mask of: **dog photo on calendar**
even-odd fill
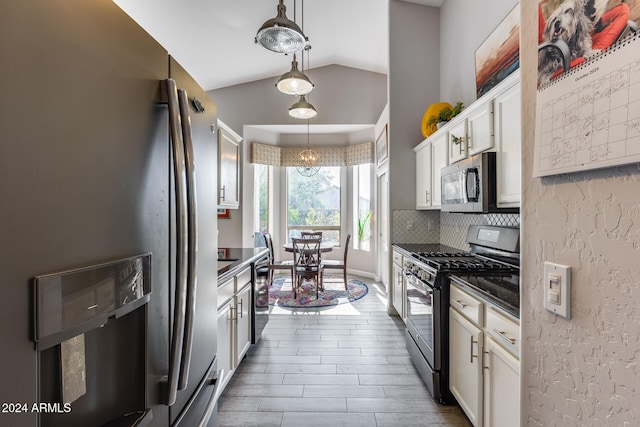
[[[538,58],[538,86],[543,85],[556,78],[569,69],[586,61],[622,38],[637,31],[640,11],[640,0],[540,0],[539,5],[538,39],[539,43]]]

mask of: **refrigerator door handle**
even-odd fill
[[[212,379],[215,383],[214,389],[210,399],[207,404],[206,408],[201,420],[198,424],[198,427],[207,427],[223,389],[222,389],[225,379],[225,372],[223,368],[218,372],[217,378]]]
[[[170,406],[175,403],[177,394],[184,337],[185,318],[187,294],[187,239],[188,230],[186,217],[187,189],[184,151],[182,137],[180,133],[180,122],[179,105],[176,82],[172,79],[166,79],[166,85],[169,113],[169,119],[174,172],[176,210],[175,218],[176,224],[176,243],[175,292],[174,311],[171,340],[169,369],[164,404]]]
[[[187,294],[184,333],[178,390],[182,390],[187,387],[191,356],[194,331],[194,323],[196,307],[197,272],[197,244],[198,240],[195,171],[195,164],[188,96],[186,90],[178,88],[178,98],[180,111],[186,171],[188,232],[187,237]]]

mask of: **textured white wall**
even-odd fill
[[[536,48],[537,2],[522,2],[523,37],[521,47],[523,110],[523,199],[521,215],[523,235],[522,244],[522,296],[521,313],[522,335],[522,424],[535,426],[640,426],[640,279],[640,169],[637,165],[539,179],[532,177],[536,88]],[[572,266],[571,321],[558,318],[543,309],[542,264],[547,260]]]

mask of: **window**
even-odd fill
[[[255,219],[255,229],[262,232],[268,232],[270,227],[269,226],[269,166],[259,164],[255,164],[254,187],[255,206],[257,207],[258,216]]]
[[[323,240],[339,244],[341,240],[340,232],[341,218],[341,167],[321,167],[318,173],[310,177],[305,177],[299,174],[296,168],[290,166],[287,170],[287,232],[289,241],[292,237],[300,236],[300,231],[307,230],[323,231]]]
[[[354,247],[359,249],[368,251],[371,250],[371,230],[372,202],[372,187],[371,183],[372,175],[372,164],[363,164],[354,166],[353,180],[354,184],[353,199],[354,224],[353,229],[355,230],[354,243]]]

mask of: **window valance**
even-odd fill
[[[365,143],[348,146],[310,146],[319,156],[317,163],[318,166],[350,166],[369,163],[374,163],[374,147],[373,142],[367,142]],[[252,142],[250,153],[250,162],[252,163],[273,166],[294,167],[299,165],[299,161],[298,154],[307,147],[305,146],[277,146]]]

